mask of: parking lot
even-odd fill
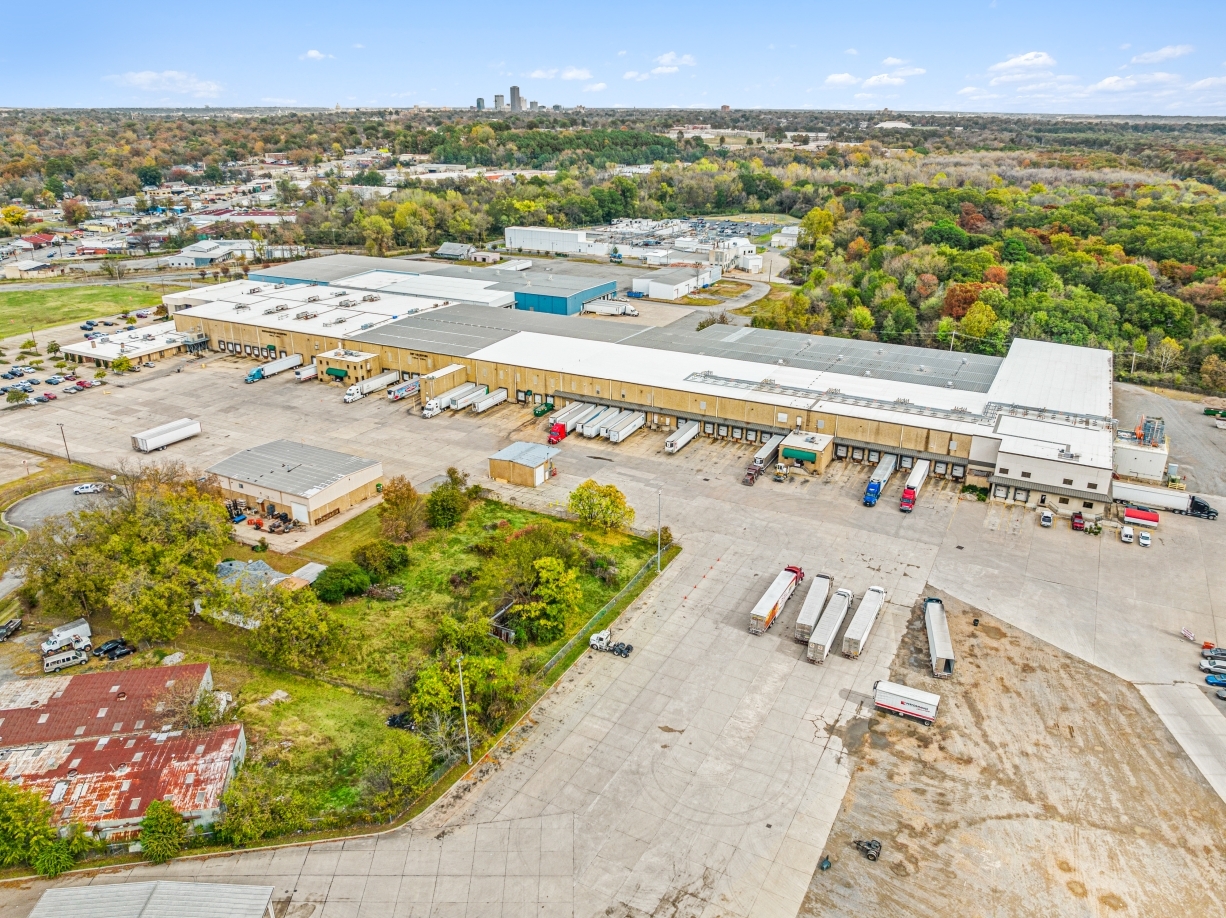
[[[387,475],[404,474],[419,484],[453,464],[508,498],[536,507],[560,502],[585,477],[618,485],[639,513],[636,525],[654,529],[657,502],[684,552],[615,627],[636,649],[628,661],[602,654],[583,659],[540,704],[509,744],[410,827],[381,837],[124,871],[119,878],[184,877],[272,882],[294,915],[795,915],[805,895],[852,774],[843,736],[866,714],[873,682],[887,676],[912,606],[929,584],[1136,683],[1208,779],[1226,760],[1226,719],[1201,690],[1194,647],[1178,637],[1180,626],[1212,639],[1226,627],[1226,579],[1219,569],[1226,532],[1215,523],[1166,515],[1151,549],[1072,532],[1064,522],[1047,531],[1022,510],[960,498],[953,482],[930,483],[911,515],[895,510],[902,482],[894,480],[875,509],[860,504],[868,468],[836,462],[825,476],[739,484],[751,446],[698,440],[673,457],[663,453],[664,433],[644,431],[621,445],[572,437],[560,444],[559,476],[535,491],[494,484],[486,478],[485,457],[515,439],[541,440],[545,422],[519,407],[425,420],[381,398],[343,405],[339,389],[282,376],[250,386],[241,381],[248,364],[232,357],[178,364],[29,411],[0,414],[0,440],[48,452],[62,452],[58,423],[63,423],[74,457],[106,466],[134,459],[129,434],[185,415],[201,420],[203,435],[153,456],[205,467],[251,444],[283,437],[381,459]],[[823,571],[859,595],[872,584],[886,587],[890,600],[862,658],[812,666],[787,634],[813,575]],[[761,638],[747,634],[747,611],[782,565],[799,563],[810,576],[775,628]],[[41,886],[4,894],[0,914],[23,914]],[[1008,722],[984,727],[1000,738],[1010,735]]]

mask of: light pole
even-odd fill
[[[459,670],[461,696],[462,714],[464,723],[466,742],[466,756],[467,764],[471,766],[472,762],[471,755],[471,744],[468,721],[466,711],[466,697],[463,680],[462,667],[463,656],[457,657],[457,666]]]
[[[662,522],[662,488],[658,490],[658,509],[657,532],[657,573],[661,572],[661,556],[662,534],[661,524]]]
[[[66,437],[63,423],[57,423],[57,426],[60,428],[63,442],[64,444],[66,456],[69,463],[71,464],[71,457],[69,453],[66,441]]]

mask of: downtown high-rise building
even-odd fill
[[[518,112],[522,111],[522,100],[520,94],[519,86],[510,86],[510,104],[512,112]]]
[[[494,97],[494,111],[501,111],[505,109],[504,96],[500,94],[496,94]]]
[[[484,111],[484,98],[478,97],[476,100],[476,111]]]

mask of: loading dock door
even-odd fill
[[[292,516],[295,521],[310,524],[308,506],[297,503],[291,503]]]

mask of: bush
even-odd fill
[[[139,839],[143,853],[155,864],[165,863],[178,855],[187,842],[187,826],[185,821],[169,802],[162,800],[153,800],[149,805],[142,821]]]
[[[615,485],[602,486],[590,478],[570,493],[567,509],[586,524],[606,529],[619,529],[629,526],[634,520],[635,512],[627,503],[624,495]]]
[[[398,810],[428,787],[431,767],[431,756],[428,745],[423,739],[400,730],[386,731],[374,744],[362,750],[357,759],[357,766],[365,793],[375,809],[384,812]]]
[[[381,581],[406,568],[409,562],[408,550],[406,546],[383,539],[375,539],[362,544],[353,551],[353,561],[369,574],[372,580]]]
[[[429,527],[436,529],[449,529],[457,525],[462,519],[468,505],[468,499],[462,490],[450,482],[436,487],[426,498],[426,516]]]
[[[353,562],[336,562],[321,572],[313,584],[314,593],[325,602],[338,603],[350,596],[361,594],[371,586],[370,576],[363,569]]]
[[[320,604],[320,597],[308,590],[288,591],[274,587],[260,592],[247,615],[261,621],[252,639],[256,651],[269,660],[280,665],[302,668],[327,659],[339,637],[339,630],[328,608]],[[369,579],[362,570],[353,566],[366,585],[355,590],[360,593],[369,587]],[[354,586],[354,578],[347,578],[344,583],[346,590]]]

